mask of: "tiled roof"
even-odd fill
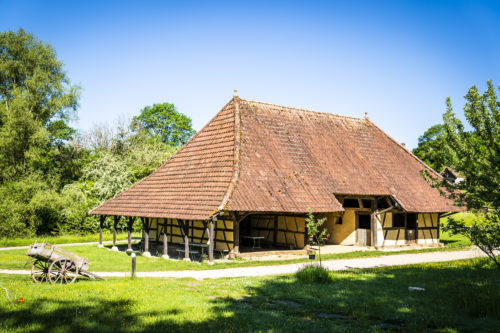
[[[91,212],[95,214],[155,217],[171,217],[187,219],[205,219],[217,210],[304,213],[310,206],[314,212],[332,212],[344,210],[334,194],[369,195],[390,195],[408,212],[444,212],[461,210],[452,201],[443,197],[423,179],[420,171],[426,169],[435,175],[439,176],[406,149],[368,120],[323,113],[240,99],[235,96],[206,126],[169,160],[152,174]]]

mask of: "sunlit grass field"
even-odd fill
[[[302,284],[293,275],[261,278],[236,278],[198,281],[189,279],[113,279],[105,281],[79,281],[72,285],[33,284],[29,276],[12,276],[0,275],[0,286],[7,288],[13,297],[24,299],[23,303],[10,304],[1,289],[0,304],[0,332],[175,332],[179,331],[200,332],[257,332],[261,331],[292,332],[376,332],[384,331],[419,332],[497,332],[500,325],[500,271],[481,259],[463,261],[349,271],[332,273],[332,282],[325,284]],[[421,287],[426,291],[410,291],[407,287]]]
[[[91,242],[95,242],[99,241],[99,234],[79,235],[74,235],[68,234],[70,235],[46,236],[41,236],[26,238],[0,238],[0,247],[4,247],[25,246],[33,244],[35,241],[42,242],[44,241],[51,244],[63,244],[76,243]],[[113,237],[111,232],[107,232],[103,234],[103,241],[111,241]],[[117,240],[126,240],[128,235],[125,231],[117,234]],[[137,232],[132,234],[135,238],[141,236],[141,233]]]

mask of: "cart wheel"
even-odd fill
[[[50,264],[47,262],[36,260],[33,264],[31,270],[31,274],[32,280],[36,283],[47,282],[48,280],[48,276],[49,268]]]
[[[49,272],[48,276],[50,283],[54,284],[57,283],[65,284],[69,284],[73,283],[76,279],[78,275],[78,270],[74,264],[72,260],[63,258],[55,261],[51,264],[49,268]]]

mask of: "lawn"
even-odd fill
[[[275,265],[308,262],[312,261],[305,256],[297,257],[297,259],[287,259],[263,262],[256,260],[252,261],[239,259],[221,262],[217,262],[213,265],[209,265],[207,261],[199,262],[188,262],[181,260],[168,260],[158,257],[143,257],[137,251],[137,271],[193,270],[218,269],[224,268],[243,267],[262,265]],[[129,254],[125,253],[126,243],[119,246],[122,251],[118,252],[108,250],[112,245],[107,245],[103,248],[99,248],[95,245],[64,246],[64,249],[86,258],[90,259],[90,271],[94,272],[107,271],[126,272],[130,271],[131,261]],[[401,251],[388,252],[378,251],[358,251],[346,253],[322,255],[323,260],[341,259],[382,256],[406,253],[432,252],[437,251],[457,250],[462,248],[466,248],[469,244],[456,245],[457,240],[450,240],[448,247],[438,248],[431,248]],[[32,260],[25,256],[26,249],[0,251],[0,269],[30,269]],[[318,257],[314,261],[318,261]]]
[[[28,276],[12,276],[0,275],[0,286],[5,287],[17,298],[23,297],[24,303],[10,304],[3,293],[0,297],[0,332],[79,332],[167,332],[171,331],[210,332],[232,331],[323,332],[435,331],[442,332],[458,332],[467,331],[497,332],[500,325],[500,287],[499,270],[477,259],[464,261],[338,272],[332,273],[333,282],[328,284],[301,284],[292,275],[256,278],[238,278],[198,281],[187,279],[113,279],[105,281],[81,281],[71,285],[34,285]],[[425,288],[425,291],[409,291],[409,286]]]

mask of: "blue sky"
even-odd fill
[[[232,97],[233,89],[237,88],[242,98],[360,117],[368,111],[370,119],[396,139],[412,148],[416,146],[418,137],[430,126],[439,122],[445,109],[445,97],[450,96],[457,112],[461,111],[466,90],[474,84],[484,90],[486,80],[491,79],[500,86],[500,1],[305,1],[301,2],[239,1],[216,2],[168,1],[0,1],[0,31],[15,30],[21,27],[54,46],[72,81],[83,88],[76,126],[82,130],[103,122],[111,123],[119,117],[136,115],[144,106],[162,102],[174,103],[180,111],[192,118],[194,127],[198,130]]]

